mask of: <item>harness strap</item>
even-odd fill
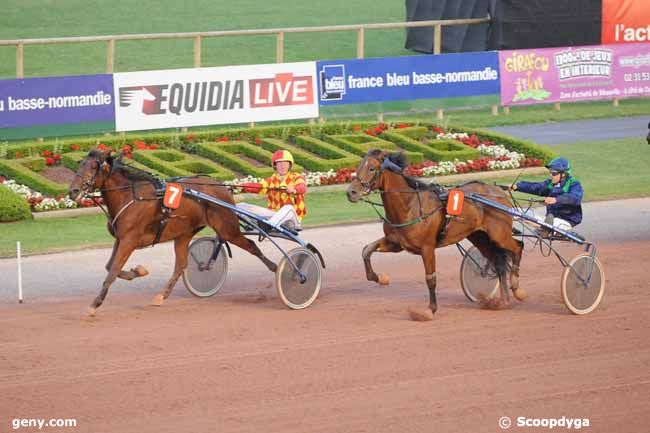
[[[162,210],[163,215],[163,219],[161,220],[157,231],[156,236],[151,246],[153,247],[155,245],[160,241],[161,237],[169,219],[169,216],[171,212],[171,209],[163,205]]]
[[[128,207],[134,203],[135,203],[135,199],[131,199],[128,203],[121,208],[113,219],[110,223],[114,231],[115,227],[115,224],[118,219],[121,215]]]
[[[366,199],[362,199],[367,203],[371,204],[372,208],[377,214],[383,222],[395,228],[401,228],[416,224],[426,220],[428,218],[433,215],[441,209],[442,209],[442,206],[439,206],[429,213],[425,215],[421,215],[414,219],[410,221],[403,223],[394,223],[392,222],[378,211],[376,207],[384,207],[383,204],[376,203]],[[420,208],[421,213],[423,208]]]

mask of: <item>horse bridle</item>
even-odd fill
[[[107,162],[105,161],[101,163],[99,158],[94,158],[94,162],[96,163],[96,167],[92,177],[87,177],[85,178],[77,172],[75,173],[75,177],[83,178],[80,186],[81,188],[81,192],[84,196],[90,193],[90,189],[95,183],[98,175],[103,164],[107,164]]]
[[[413,225],[424,221],[437,212],[443,207],[442,204],[430,212],[424,214],[423,203],[420,195],[421,191],[417,189],[414,191],[379,191],[383,194],[389,193],[415,193],[417,197],[419,206],[419,216],[410,221],[403,223],[396,223],[391,221],[378,211],[377,212],[377,207],[384,207],[383,203],[377,203],[363,197],[361,200],[371,205],[377,214],[383,222],[395,228],[401,228]],[[386,169],[402,174],[402,168],[388,158],[385,157],[375,175],[367,182],[359,181],[363,189],[363,196],[369,195],[372,192],[374,184]]]
[[[367,182],[359,181],[363,189],[362,193],[364,196],[370,194],[374,188],[374,185],[376,182],[386,169],[388,169],[397,173],[401,173],[401,168],[387,157],[385,157],[380,165],[379,169],[376,170],[374,176]]]

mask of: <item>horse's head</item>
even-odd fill
[[[81,199],[84,195],[102,187],[111,171],[114,158],[109,150],[105,152],[95,149],[90,151],[88,155],[80,162],[75,177],[71,183],[69,189],[68,194],[71,199],[77,201]]]
[[[369,151],[359,164],[352,181],[347,190],[348,199],[352,202],[357,202],[364,196],[378,189],[382,189],[383,176],[386,169],[401,173],[405,165],[405,159],[402,153],[398,152],[392,154],[378,149],[374,149]]]

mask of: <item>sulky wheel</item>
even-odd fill
[[[472,246],[463,257],[460,268],[460,280],[462,289],[466,297],[472,302],[476,302],[479,294],[483,294],[487,298],[494,296],[499,288],[499,281],[498,276],[494,268],[476,247]]]
[[[562,297],[567,308],[574,314],[581,315],[590,313],[598,306],[601,301],[604,294],[605,282],[605,276],[603,268],[601,264],[597,258],[588,253],[581,253],[573,258],[564,269],[561,279],[561,289]]]
[[[321,285],[321,264],[317,256],[307,249],[300,247],[289,251],[287,255],[300,271],[299,274],[286,257],[282,257],[278,265],[276,272],[276,287],[279,295],[283,302],[291,309],[302,309],[311,305],[318,295]],[[302,279],[300,273],[302,273]]]
[[[202,237],[192,242],[189,248],[188,259],[188,264],[183,273],[183,277],[184,283],[189,292],[198,297],[208,297],[217,293],[221,288],[225,281],[228,270],[228,262],[227,251],[223,244],[219,244],[219,237]],[[219,246],[219,250],[215,259],[214,255]]]

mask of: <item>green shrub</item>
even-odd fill
[[[271,165],[272,153],[268,151],[243,141],[234,141],[223,143],[213,143],[209,142],[197,144],[196,148],[199,155],[203,157],[214,161],[237,172],[247,175],[264,178],[272,175],[273,171]],[[239,157],[238,154],[241,154],[260,162],[266,166],[263,167],[257,167]],[[302,166],[294,165],[293,170],[298,171],[302,171]]]
[[[37,173],[45,169],[45,158],[39,157],[32,157],[30,158],[23,158],[18,161],[25,167]]]
[[[7,222],[18,221],[32,218],[32,216],[29,205],[25,199],[4,186],[0,185],[0,222]]]
[[[463,160],[478,159],[480,155],[478,150],[452,140],[432,140],[426,144],[399,133],[384,131],[381,136],[388,139],[401,148],[409,151],[422,153],[426,158],[436,161],[452,161],[455,159]],[[440,147],[449,149],[451,150],[440,149]]]
[[[13,160],[0,160],[0,173],[14,180],[18,183],[23,184],[34,190],[47,195],[56,196],[61,195],[66,193],[68,189],[68,185],[59,184],[53,182],[37,173],[32,171],[24,166],[19,161]]]
[[[492,131],[460,126],[458,127],[453,127],[451,131],[465,132],[470,135],[474,134],[482,139],[494,141],[497,144],[503,145],[510,150],[525,154],[528,158],[537,158],[542,160],[545,165],[558,155],[530,141],[515,138],[507,135]]]
[[[352,155],[348,157],[336,159],[326,159],[297,147],[279,139],[268,138],[262,140],[261,146],[271,152],[282,149],[290,151],[293,155],[295,161],[310,171],[320,171],[337,170],[341,168],[355,167],[361,159],[359,157]]]

